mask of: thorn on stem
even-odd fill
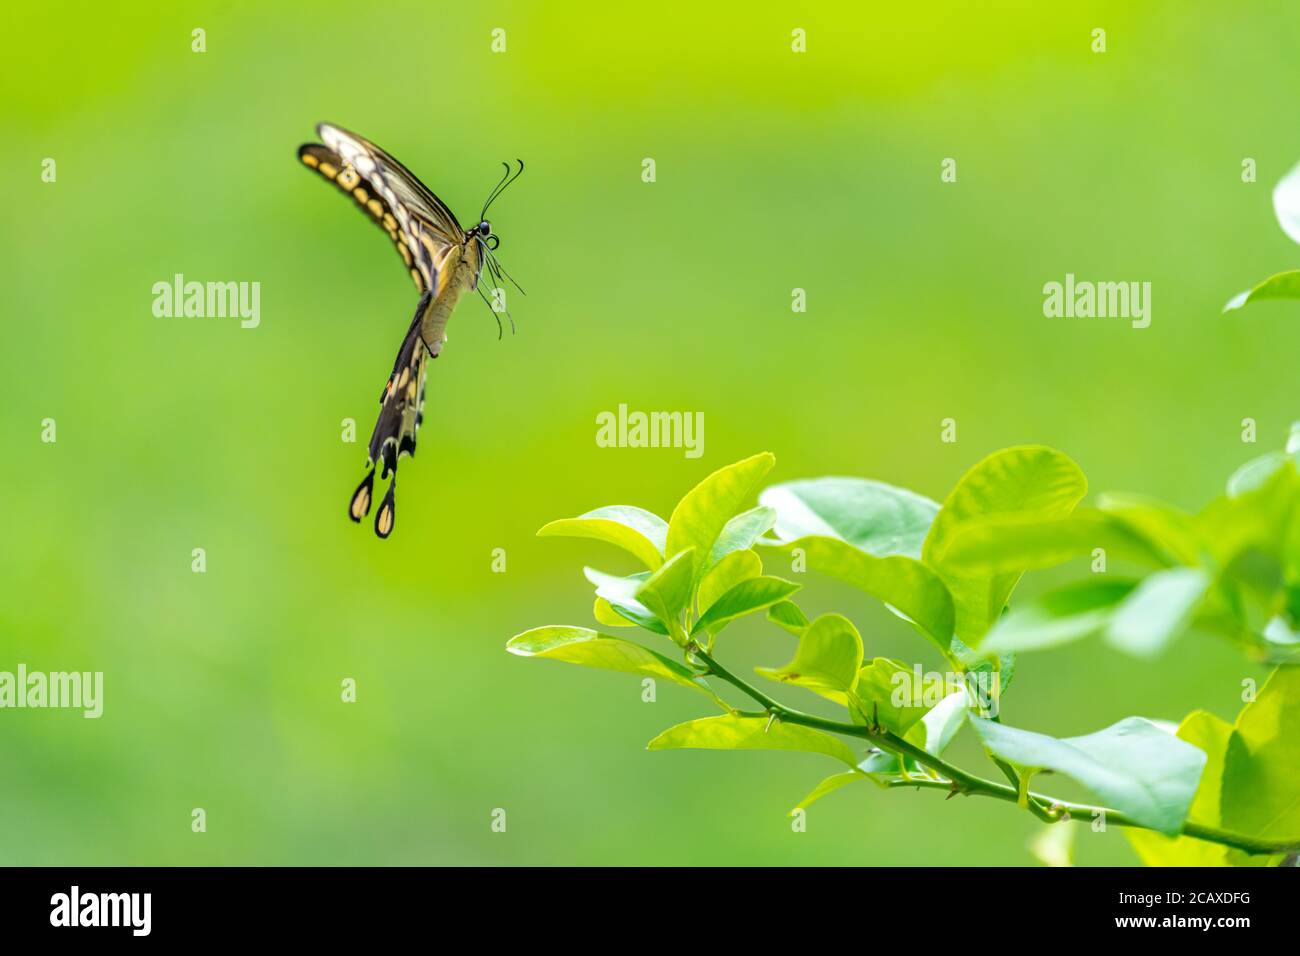
[[[765,735],[770,730],[773,724],[778,718],[777,714],[774,711],[769,713],[769,717],[764,729]]]

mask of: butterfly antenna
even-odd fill
[[[517,159],[520,168],[512,174],[509,163],[503,163],[507,173],[490,194],[484,205],[480,215],[480,220],[485,218],[488,208],[509,186],[521,176],[525,166],[521,159]]]
[[[484,203],[479,217],[480,221],[485,217],[488,208],[495,198],[507,183],[510,175],[510,168],[508,163],[503,162],[503,167],[505,170],[503,176],[493,188]]]

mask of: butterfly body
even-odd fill
[[[439,355],[446,340],[446,325],[462,293],[476,290],[486,260],[496,276],[498,268],[492,255],[496,239],[485,219],[469,230],[462,228],[446,205],[395,159],[366,139],[334,125],[322,123],[316,128],[322,142],[305,144],[298,149],[299,160],[349,195],[363,213],[388,234],[420,296],[388,380],[380,396],[380,411],[368,446],[369,472],[350,498],[348,515],[359,523],[371,510],[375,467],[382,466],[381,478],[393,477],[375,519],[375,534],[384,539],[392,532],[395,515],[394,499],[397,464],[402,455],[413,456],[423,408],[427,362]]]

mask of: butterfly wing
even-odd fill
[[[316,129],[325,143],[303,144],[298,151],[299,160],[348,194],[367,215],[389,235],[419,291],[439,293],[449,278],[442,267],[450,249],[464,241],[464,234],[451,211],[407,169],[381,149],[363,138],[333,125],[321,123]]]
[[[398,351],[390,377],[379,398],[380,410],[368,447],[368,455],[371,466],[368,474],[354,492],[349,504],[349,518],[359,523],[370,510],[376,466],[382,465],[381,479],[394,476],[375,519],[375,532],[384,539],[391,533],[395,518],[395,489],[397,465],[401,455],[415,456],[417,430],[422,421],[427,363],[431,354],[424,344],[421,329],[425,314],[432,302],[432,296],[426,292],[421,298],[414,317]]]

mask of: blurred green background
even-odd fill
[[[105,714],[0,710],[0,862],[27,864],[1026,864],[1035,821],[1000,803],[852,787],[815,806],[806,833],[791,833],[786,810],[835,765],[821,757],[785,753],[644,752],[652,735],[705,710],[666,686],[646,705],[636,679],[507,656],[506,638],[540,623],[592,623],[582,564],[631,572],[630,560],[598,543],[534,538],[543,522],[619,502],[663,513],[709,470],[765,448],[778,455],[772,481],[834,473],[877,477],[939,498],[981,456],[1008,443],[1047,442],[1075,456],[1097,490],[1135,490],[1198,508],[1241,460],[1280,444],[1297,408],[1287,392],[1300,335],[1291,304],[1220,316],[1227,297],[1300,258],[1272,220],[1269,189],[1300,155],[1294,106],[1297,15],[1285,1],[1234,8],[1184,1],[1142,4],[679,5],[392,3],[37,5],[7,8],[0,41],[8,186],[0,243],[4,274],[0,413],[8,497],[0,556],[0,669],[104,670]],[[357,130],[397,155],[469,222],[507,159],[523,156],[529,170],[493,210],[503,261],[529,292],[510,301],[520,330],[502,341],[483,303],[463,300],[430,381],[418,459],[405,465],[395,535],[384,543],[344,518],[382,387],[416,297],[386,238],[293,157],[324,118]],[[1063,735],[1087,733],[1130,714],[1175,720],[1199,705],[1232,718],[1242,677],[1261,673],[1216,639],[1192,635],[1149,664],[1089,643],[1024,658],[1003,710],[1009,723]],[[1153,324],[1043,318],[1041,286],[1070,272],[1082,279],[1151,281]],[[597,448],[595,414],[618,407],[704,411],[706,452]],[[262,322],[153,317],[151,286],[180,272],[190,280],[260,281]],[[927,645],[859,592],[810,579],[804,608],[848,612],[874,652],[939,665]],[[790,638],[761,622],[742,622],[718,648],[735,667],[785,662]],[[1082,832],[1082,863],[1135,863],[1122,834]],[[1260,447],[1242,446],[1240,421],[1259,421]],[[359,443],[340,441],[343,418],[357,418]],[[958,182],[940,183],[942,158],[957,159]],[[938,441],[945,417],[958,420],[957,444]],[[790,312],[793,287],[807,289],[808,312]],[[358,702],[339,702],[344,677],[358,681]],[[191,833],[193,807],[207,810],[208,833]],[[1257,160],[1259,182],[1241,182],[1242,158]],[[807,30],[808,53],[790,52],[794,27]],[[1090,52],[1094,27],[1107,29],[1107,53]],[[207,549],[207,573],[190,572],[194,547]],[[190,52],[193,28],[206,29],[207,53]],[[57,443],[40,442],[45,417],[57,419]],[[57,183],[41,182],[43,158],[57,160]],[[491,572],[493,548],[507,550],[507,573]],[[657,183],[641,182],[644,157],[657,160]],[[506,29],[507,52],[489,50],[494,27]],[[496,807],[509,814],[504,835],[489,828]]]

